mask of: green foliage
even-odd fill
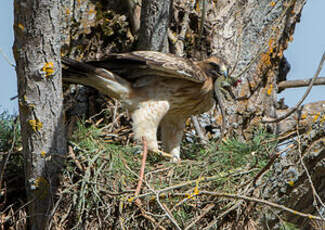
[[[65,181],[63,185],[63,194],[70,200],[70,204],[76,217],[73,221],[73,227],[77,229],[83,225],[83,219],[90,215],[96,214],[98,218],[103,218],[107,213],[111,212],[111,206],[116,202],[110,195],[111,191],[115,191],[130,189],[129,186],[134,184],[137,180],[136,174],[133,174],[129,169],[139,168],[139,161],[133,161],[134,156],[132,148],[106,143],[101,130],[94,126],[85,127],[84,123],[79,123],[70,143],[73,147],[75,157],[71,158],[67,161],[67,165],[64,171],[64,175]]]
[[[20,132],[20,128],[18,120],[16,115],[12,115],[5,111],[1,113],[0,114],[0,152],[5,152],[9,151],[12,146],[13,141],[15,136],[15,147],[17,147],[21,142]]]
[[[271,154],[275,149],[277,142],[271,140],[275,137],[264,130],[265,129],[260,128],[254,131],[252,139],[246,141],[242,141],[235,137],[224,141],[222,143],[218,148],[215,155],[212,159],[214,161],[220,161],[220,163],[226,167],[231,168],[236,168],[245,165],[247,165],[251,167],[255,165],[259,168],[263,167]],[[212,145],[212,149],[216,149],[217,146]]]
[[[219,145],[216,140],[211,140],[206,148],[201,144],[194,144],[199,142],[199,141],[189,144],[184,143],[183,148],[184,154],[186,159],[195,159],[197,163],[204,161],[207,167],[203,170],[209,172],[210,176],[212,172],[215,173],[229,172],[229,170],[249,168],[254,168],[259,169],[265,166],[270,156],[274,151],[277,145],[277,142],[272,134],[267,133],[264,129],[261,128],[254,131],[252,139],[245,141],[240,140],[237,136],[223,141]],[[202,173],[201,169],[198,170]]]
[[[71,229],[77,229],[83,225],[83,220],[90,216],[94,216],[111,226],[115,218],[106,218],[107,213],[116,212],[116,209],[120,209],[121,215],[127,219],[126,226],[132,226],[133,220],[127,218],[138,211],[127,200],[133,196],[138,182],[142,155],[133,153],[137,150],[133,147],[109,143],[105,142],[105,130],[92,125],[86,126],[80,121],[70,143],[73,147],[74,157],[69,157],[63,174],[64,178],[63,193],[67,202],[62,211],[69,205],[75,218],[70,219]],[[184,198],[174,194],[185,194],[185,197],[194,193],[195,186],[198,192],[202,189],[212,191],[236,192],[241,182],[251,180],[261,168],[265,166],[269,156],[276,146],[276,142],[270,140],[273,136],[258,128],[254,133],[252,139],[248,141],[240,141],[237,137],[226,140],[219,145],[213,140],[207,145],[198,144],[198,140],[193,143],[183,143],[182,161],[178,164],[170,163],[168,159],[149,152],[145,168],[145,182],[142,187],[142,193],[151,192],[146,183],[156,190],[164,189],[173,185],[191,182],[186,186],[164,194],[160,201],[174,206]],[[180,221],[189,221],[194,218],[193,213],[198,197],[193,197],[173,211],[173,216]],[[163,214],[162,209],[152,202],[152,195],[144,198],[141,202],[149,202],[151,211],[159,215]],[[205,181],[199,178],[214,178]],[[227,207],[227,203],[223,204]]]
[[[73,150],[69,155],[66,162],[66,166],[62,174],[62,184],[59,190],[62,197],[57,213],[66,214],[55,217],[59,224],[65,223],[66,229],[78,229],[84,225],[85,219],[89,222],[94,219],[101,221],[95,227],[99,229],[105,226],[113,226],[115,219],[109,213],[119,213],[125,220],[124,225],[129,228],[135,224],[140,229],[140,223],[129,217],[138,215],[138,209],[128,199],[133,197],[139,180],[139,174],[142,156],[135,153],[136,148],[107,142],[105,138],[105,129],[79,122],[70,142]],[[232,138],[224,141],[219,145],[214,139],[206,145],[199,144],[198,139],[192,143],[182,143],[182,161],[178,164],[170,163],[168,159],[149,152],[145,168],[145,181],[142,186],[142,194],[150,192],[152,188],[157,191],[168,188],[175,185],[188,184],[161,194],[160,202],[173,207],[187,197],[187,201],[172,210],[173,215],[178,222],[188,223],[195,218],[195,213],[199,213],[197,203],[209,202],[205,196],[195,196],[195,191],[205,190],[223,192],[237,192],[239,185],[252,180],[258,171],[265,166],[271,153],[275,148],[277,143],[272,141],[273,137],[262,129],[257,129],[250,140],[242,141],[238,138]],[[1,151],[8,151],[11,147],[14,135],[16,137],[15,148],[20,145],[19,125],[15,122],[16,117],[3,112],[0,116],[0,143]],[[9,179],[16,176],[19,169],[21,185],[13,192],[23,194],[23,159],[22,154],[12,154],[6,169],[6,175]],[[147,196],[141,200],[148,210],[156,215],[163,215],[164,212],[152,196]],[[231,203],[224,201],[219,201],[217,213],[221,212],[228,208]]]
[[[289,222],[282,222],[282,226],[281,224],[280,230],[299,230],[299,228],[295,225]]]
[[[21,149],[21,143],[20,128],[17,115],[12,115],[7,112],[2,112],[0,115],[0,168],[2,176],[0,184],[0,205],[0,211],[5,217],[9,210],[10,211],[9,216],[13,215],[11,214],[14,210],[19,210],[15,213],[21,214],[20,209],[26,201],[25,193],[24,166],[24,161],[23,156],[20,151]],[[5,229],[10,229],[3,225],[0,226]],[[10,206],[10,209],[6,208]],[[13,220],[14,223],[14,217]]]
[[[0,152],[6,153],[2,156],[8,156],[7,155],[9,151],[18,152],[18,149],[21,148],[22,143],[21,142],[21,137],[19,120],[17,115],[12,115],[5,111],[0,114]],[[18,172],[23,171],[23,158],[21,154],[11,154],[10,158],[7,165],[5,169],[6,171],[6,176],[10,177]],[[0,160],[3,160],[4,157],[0,156]]]

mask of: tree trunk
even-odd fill
[[[61,75],[60,48],[61,43],[60,24],[60,15],[61,11],[59,1],[39,0],[35,1],[19,0],[14,1],[14,22],[15,40],[13,48],[14,55],[16,62],[16,68],[18,83],[19,107],[24,156],[25,160],[25,179],[28,201],[31,230],[46,229],[48,221],[51,216],[51,209],[55,201],[55,195],[59,181],[59,173],[63,165],[63,161],[66,151],[66,144],[62,109],[63,105]]]
[[[170,10],[169,10],[171,2],[170,0],[160,1],[162,0],[142,0],[141,18],[141,22],[137,50],[149,50],[165,52],[169,52],[168,43],[168,39],[167,35],[170,15]]]

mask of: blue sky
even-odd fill
[[[289,43],[289,48],[284,52],[291,66],[291,70],[286,78],[289,80],[311,78],[316,70],[322,54],[325,50],[325,16],[324,12],[325,8],[325,0],[308,0],[302,12],[301,22],[297,24],[293,42]],[[3,110],[7,110],[12,113],[18,111],[17,100],[11,101],[9,99],[17,94],[16,79],[15,69],[9,65],[1,55],[0,57],[0,70],[1,78],[5,80],[0,85],[0,114]],[[12,63],[15,63],[12,55],[13,35],[13,31],[12,27],[13,21],[13,0],[2,0],[0,10],[0,29],[1,33],[0,38],[0,48],[5,55],[8,56]],[[284,97],[287,105],[291,106],[295,105],[304,93],[306,88],[302,88],[298,89],[288,89],[279,95],[279,98]],[[321,100],[325,100],[325,86],[315,86],[304,103]],[[325,67],[319,75],[325,77]]]

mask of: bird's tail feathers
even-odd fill
[[[92,87],[98,90],[102,93],[111,97],[119,99],[127,98],[131,92],[132,88],[130,83],[126,80],[115,74],[103,68],[96,67],[92,65],[76,61],[69,58],[64,57],[62,58],[63,70],[62,69],[63,77],[63,81],[72,83],[81,84]]]

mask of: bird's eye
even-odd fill
[[[220,66],[214,62],[209,62],[210,65],[213,66],[214,70],[218,72],[220,72]]]

